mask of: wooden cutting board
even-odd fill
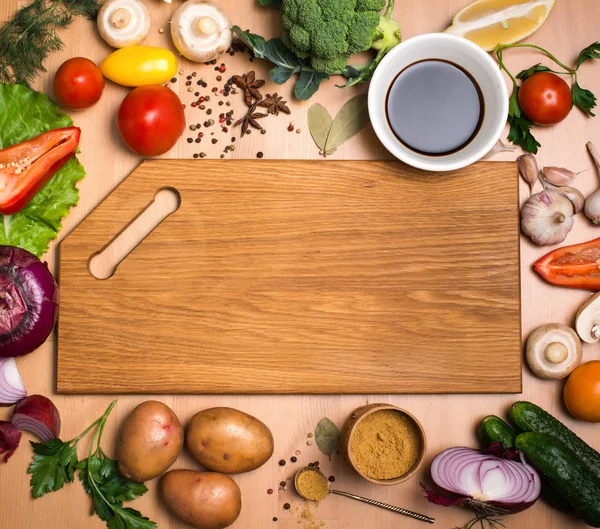
[[[521,356],[517,171],[514,163],[483,163],[449,174],[424,173],[394,162],[156,160],[144,162],[93,211],[60,245],[60,277],[61,299],[58,336],[57,388],[64,393],[504,393],[521,391]],[[89,260],[104,248],[153,201],[158,190],[166,187],[179,191],[180,208],[165,219],[118,266],[110,279],[100,280],[90,274]]]

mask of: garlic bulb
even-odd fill
[[[564,168],[549,166],[551,167],[544,167],[542,170],[542,174],[545,180],[554,185],[559,186],[566,186],[570,184],[575,178],[579,174]]]
[[[553,190],[560,194],[572,202],[574,213],[575,214],[579,213],[584,207],[585,202],[585,198],[581,192],[577,189],[572,187],[566,186],[555,186],[546,181],[542,177],[540,179],[545,189]]]
[[[573,227],[573,205],[568,199],[553,190],[547,189],[530,197],[521,209],[521,229],[536,245],[543,246],[557,244],[563,242]]]
[[[526,154],[518,157],[517,161],[519,173],[522,178],[529,184],[531,192],[532,192],[534,186],[537,179],[538,179],[539,171],[536,159],[532,154]]]
[[[584,213],[595,225],[600,224],[600,189],[598,189],[586,198]],[[587,142],[587,147],[593,160],[600,172],[600,157],[591,142]]]

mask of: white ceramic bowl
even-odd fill
[[[467,39],[443,33],[432,33],[411,38],[394,47],[384,58],[376,70],[370,84],[368,99],[370,119],[377,136],[383,144],[395,157],[412,166],[429,171],[450,171],[465,167],[477,161],[490,151],[503,132],[508,112],[508,94],[505,82],[498,66],[489,54]],[[418,153],[403,145],[396,137],[389,126],[385,109],[388,90],[399,72],[414,63],[425,59],[443,59],[459,65],[471,74],[481,89],[485,107],[484,118],[478,133],[463,149],[447,155],[437,156],[430,156]]]

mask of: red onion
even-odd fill
[[[33,395],[20,401],[15,408],[13,416],[11,420],[13,426],[21,430],[31,432],[45,442],[60,436],[61,423],[60,415],[55,405],[47,398],[41,395]]]
[[[0,405],[5,404],[13,404],[24,398],[27,394],[22,380],[20,375],[14,358],[0,358]]]
[[[6,463],[16,450],[19,445],[22,433],[9,422],[5,421],[0,421],[0,455],[4,454],[4,462]]]
[[[480,512],[503,514],[519,512],[533,505],[539,496],[541,488],[541,480],[535,469],[526,463],[522,453],[513,450],[501,457],[494,455],[495,449],[482,451],[461,447],[446,449],[433,459],[430,472],[432,479],[445,495],[440,495],[425,489],[425,496],[433,503],[446,506],[461,504]]]
[[[0,357],[16,357],[29,354],[43,344],[50,334],[57,319],[58,307],[58,287],[46,264],[41,262],[35,255],[23,249],[10,246],[0,246]]]

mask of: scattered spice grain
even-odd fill
[[[278,462],[279,466],[284,466],[286,465],[286,461],[282,459]],[[257,155],[258,157],[262,157],[263,156],[258,156],[259,154],[263,154],[262,153],[258,153]]]
[[[291,507],[292,506],[288,503],[285,503],[283,506],[283,507],[285,510],[289,510]]]
[[[262,159],[264,155],[262,152],[258,152],[256,156],[258,157],[256,158]],[[284,466],[285,465],[285,461],[283,460],[280,461],[280,466]],[[283,461],[283,465],[282,463]]]

